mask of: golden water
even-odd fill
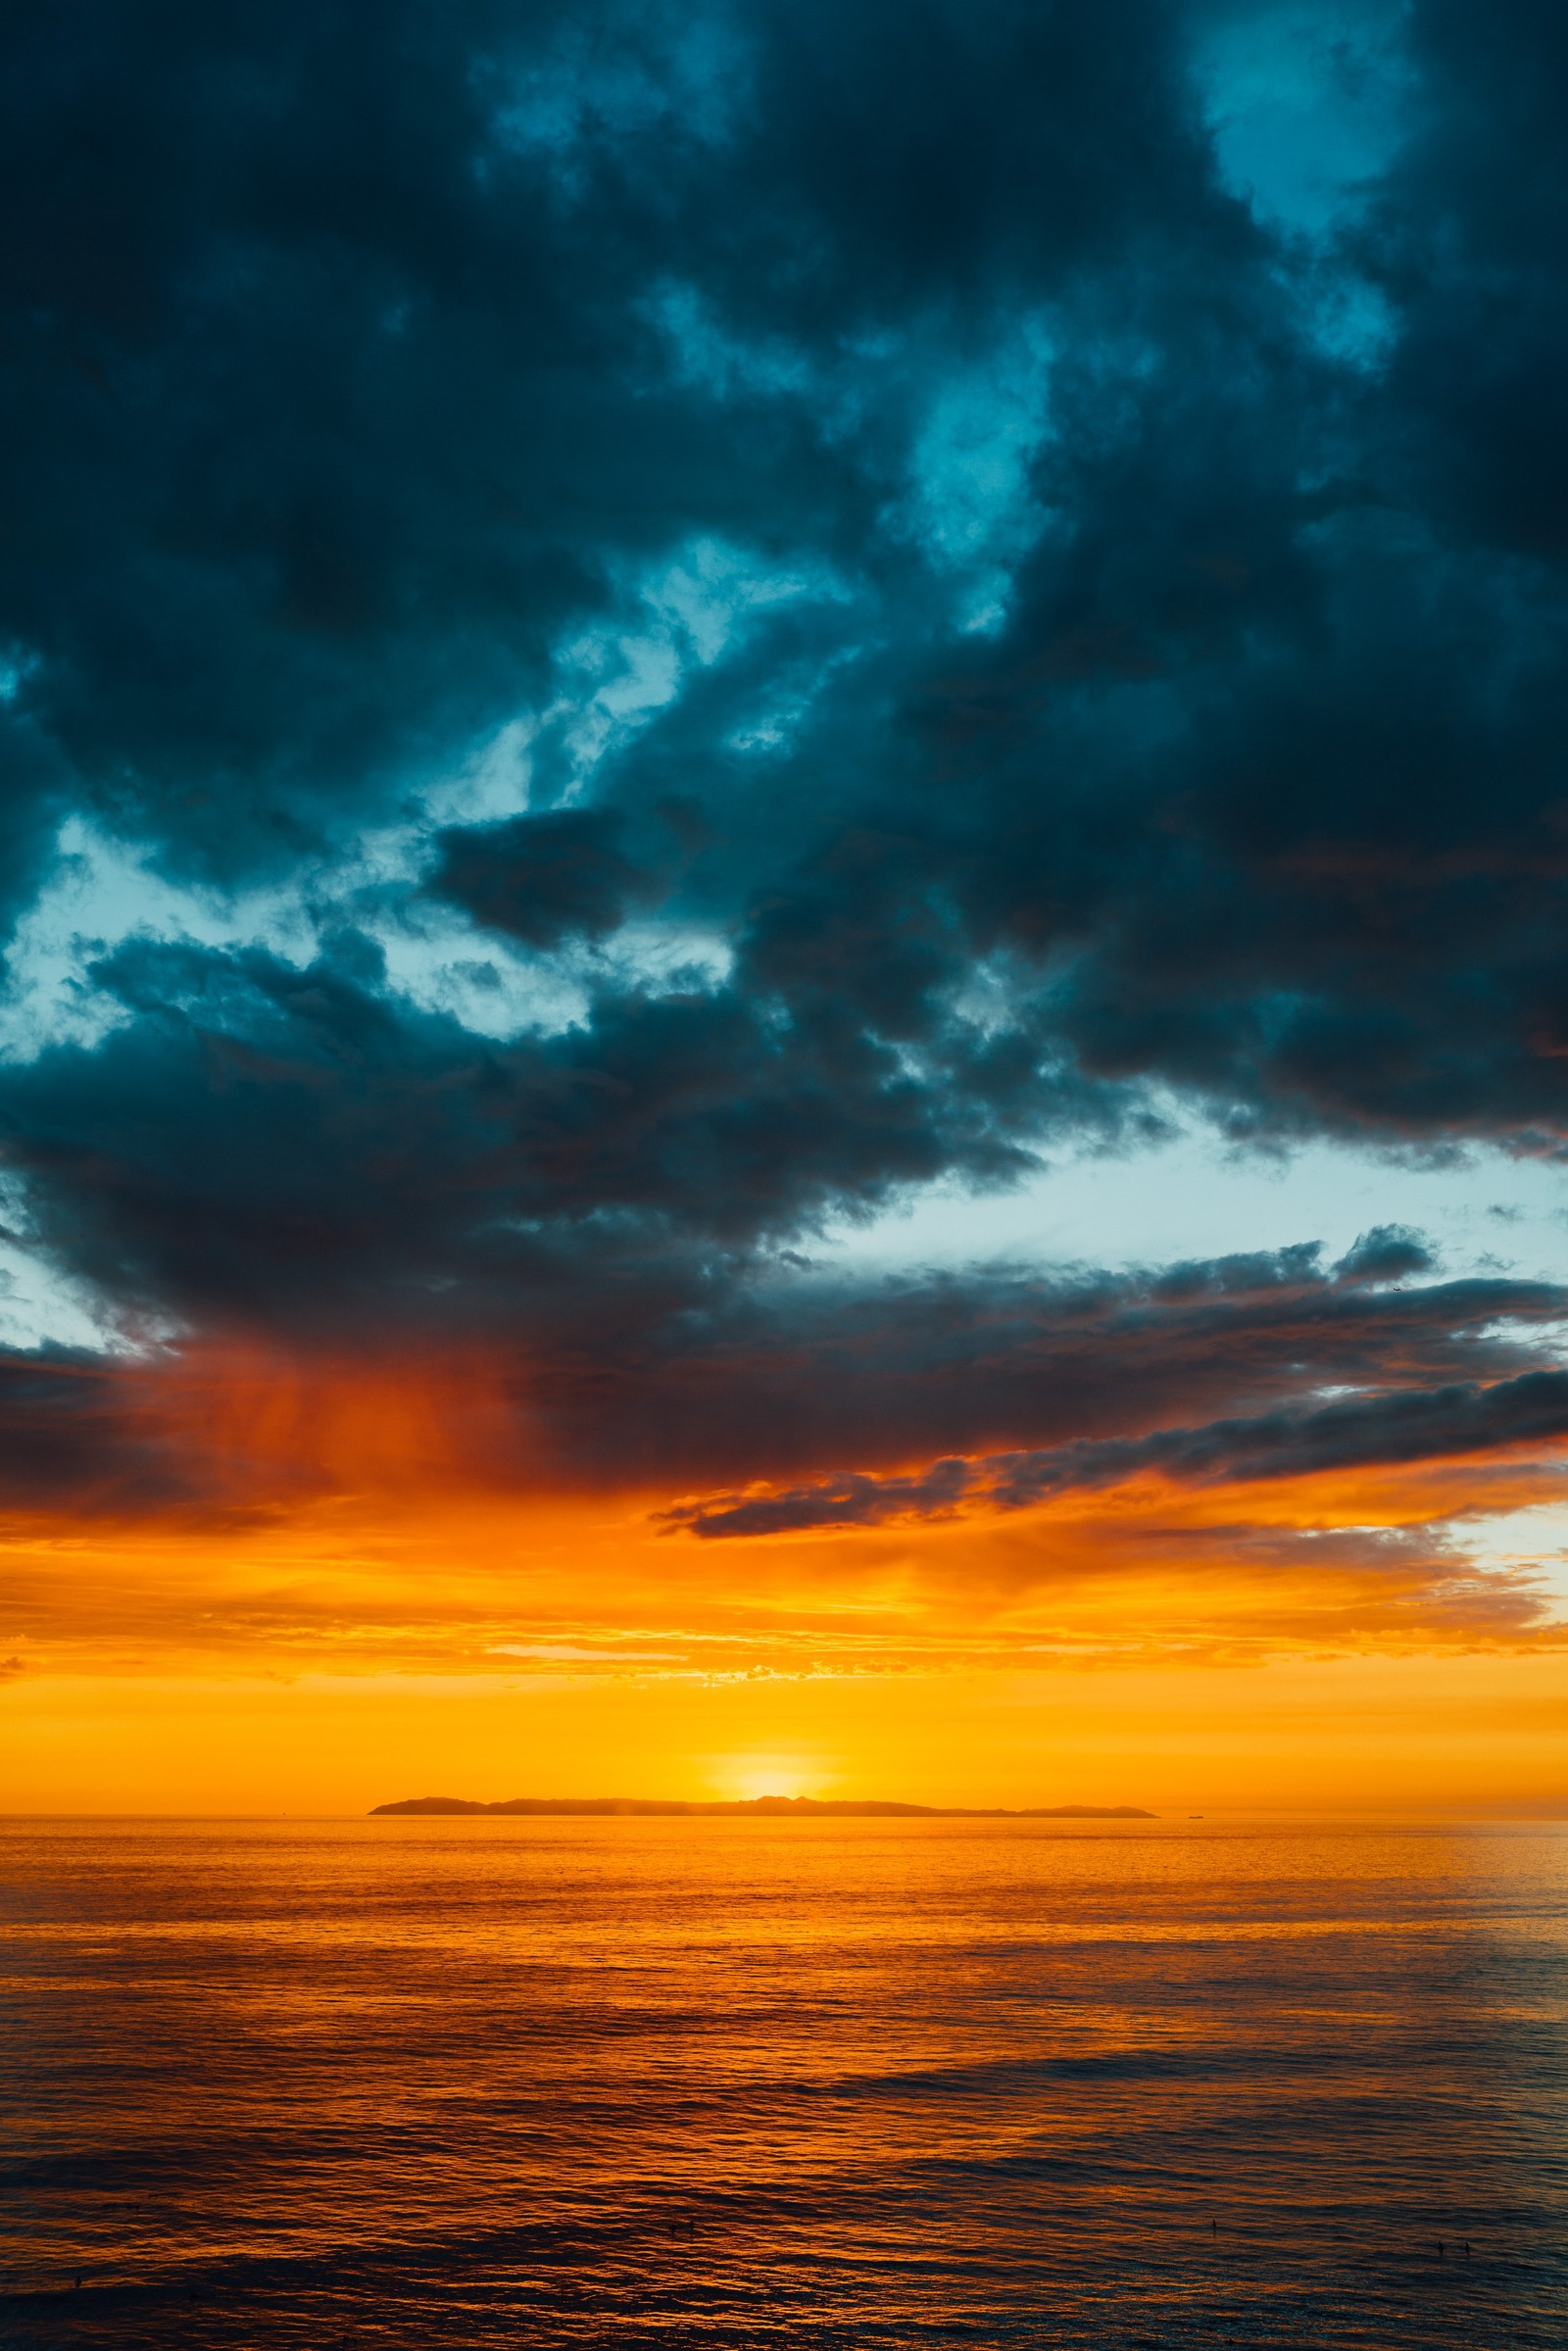
[[[1568,1827],[1234,1820],[1069,1828],[1057,1822],[488,1820],[2,1822],[4,2227],[0,2342],[35,2346],[815,2345],[1495,2345],[1568,2342]]]

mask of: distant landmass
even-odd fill
[[[838,1800],[773,1796],[732,1801],[692,1801],[608,1797],[584,1798],[517,1798],[490,1803],[435,1794],[371,1807],[371,1816],[478,1815],[676,1817],[680,1816],[1040,1819],[1150,1820],[1159,1816],[1136,1806],[1071,1805],[1018,1808],[937,1806],[869,1799]]]

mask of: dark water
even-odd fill
[[[1064,1834],[1059,1823],[382,1821],[0,1823],[5,1939],[0,2096],[5,2192],[0,2337],[8,2346],[795,2345],[1562,2345],[1568,2341],[1568,1835],[1564,1829],[1189,1823]]]

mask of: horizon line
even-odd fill
[[[1136,1817],[1187,1826],[1188,1821],[1242,1818],[1470,1820],[1546,1824],[1568,1822],[1568,1797],[1531,1799],[1348,1805],[1296,1803],[1241,1804],[1217,1799],[1161,1814],[1137,1808],[900,1807],[893,1817],[1005,1818]],[[60,1807],[0,1807],[0,1823],[33,1821],[354,1821],[392,1816],[388,1808],[341,1804],[322,1808],[252,1806],[248,1808]],[[667,1808],[670,1814],[755,1810],[755,1800],[730,1804],[703,1799],[670,1799]],[[504,1806],[464,1806],[464,1815],[498,1817]],[[627,1799],[631,1804],[666,1806],[661,1799]],[[578,1800],[547,1799],[552,1805]],[[540,1817],[518,1812],[514,1818]]]

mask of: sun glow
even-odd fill
[[[787,1753],[744,1754],[715,1760],[712,1767],[713,1797],[726,1801],[750,1801],[762,1797],[820,1796],[826,1792],[826,1774],[799,1756]]]

